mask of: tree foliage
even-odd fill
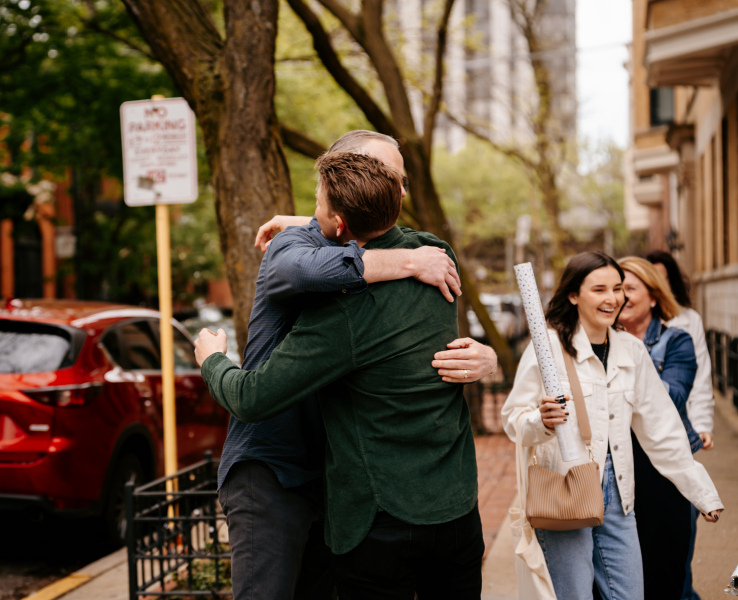
[[[515,162],[486,144],[472,138],[462,150],[454,154],[449,153],[444,147],[439,147],[436,152],[433,171],[444,206],[462,247],[467,248],[492,239],[509,237],[515,234],[518,216],[532,212],[531,199],[534,192],[529,179],[524,172]]]
[[[45,174],[54,174],[75,198],[77,254],[74,264],[62,264],[61,273],[76,271],[79,297],[156,305],[157,287],[154,209],[128,207],[121,201],[122,189],[101,190],[101,181],[123,178],[119,112],[121,103],[157,95],[174,96],[179,94],[159,62],[154,59],[122,4],[116,0],[77,1],[69,0],[0,0],[0,109],[4,114],[0,128],[0,160],[6,161],[5,171],[16,174],[30,167],[35,181]],[[207,162],[200,142],[200,201],[177,211],[181,216],[172,230],[173,279],[183,291],[193,279],[222,276],[222,256],[219,248]],[[0,186],[4,216],[18,220],[34,198],[13,186]],[[17,206],[13,214],[6,214],[11,206]],[[65,180],[69,169],[73,181]],[[67,225],[57,217],[57,224]]]

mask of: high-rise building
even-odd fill
[[[468,119],[494,139],[503,143],[513,140],[524,143],[532,140],[530,117],[536,109],[538,100],[527,42],[514,19],[509,0],[456,0],[450,21],[450,32],[446,61],[446,76],[444,99],[452,115],[460,119]],[[540,49],[536,54],[548,71],[552,94],[552,134],[574,142],[577,123],[575,29],[576,0],[548,0],[544,7],[537,32]],[[404,57],[410,70],[419,70],[425,53],[426,57],[435,50],[434,20],[424,21],[424,9],[433,4],[428,0],[398,0],[396,6],[401,31],[406,42],[403,47]],[[442,114],[437,117],[436,140],[445,142],[452,151],[464,145],[465,133]],[[422,94],[416,90],[410,95],[418,127],[422,126]]]

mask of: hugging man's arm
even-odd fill
[[[253,371],[242,370],[232,363],[223,352],[225,345],[225,333],[220,329],[217,336],[204,330],[195,343],[197,359],[202,368],[202,375],[214,399],[239,420],[246,423],[263,421],[281,414],[307,397],[353,370],[353,356],[348,326],[342,309],[330,302],[321,307],[313,309],[309,321],[301,317],[287,336],[266,361]]]
[[[269,243],[269,258],[263,283],[267,297],[278,301],[309,292],[332,292],[355,293],[364,291],[369,283],[413,277],[424,283],[438,287],[448,301],[453,301],[453,294],[460,295],[460,282],[455,264],[442,248],[434,246],[423,246],[415,249],[365,250],[353,242],[343,245],[326,245],[315,218],[278,216],[260,228],[255,245],[266,249],[266,242],[276,230],[287,230]],[[498,358],[492,348],[469,338],[461,338],[448,344],[448,350],[436,354],[434,364],[443,380],[449,383],[471,383],[496,371]]]
[[[285,226],[286,232],[268,242],[271,254],[265,282],[268,298],[280,300],[295,294],[338,291],[357,292],[363,291],[367,284],[413,277],[424,283],[437,287],[449,302],[453,301],[455,295],[461,295],[460,280],[455,265],[442,249],[430,246],[414,249],[370,250],[366,251],[353,242],[342,245],[317,245],[300,232],[291,229],[298,221],[278,221]],[[313,218],[302,228],[318,239],[321,235],[317,221]],[[261,227],[255,244],[266,248],[264,229],[268,224]],[[270,223],[280,219],[307,219],[303,217],[275,217]]]

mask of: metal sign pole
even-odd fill
[[[160,321],[160,331],[162,382],[163,430],[165,468],[165,475],[170,476],[178,470],[176,428],[176,416],[174,374],[174,362],[172,316],[172,310],[169,207],[165,204],[156,204],[156,229],[159,299]]]

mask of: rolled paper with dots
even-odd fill
[[[548,329],[531,263],[524,263],[514,266],[515,272],[520,291],[532,341],[537,358],[546,395],[556,397],[562,405],[565,406],[564,394],[548,333]],[[567,462],[578,460],[579,456],[575,434],[571,422],[566,422],[555,426],[555,431],[563,460]]]

